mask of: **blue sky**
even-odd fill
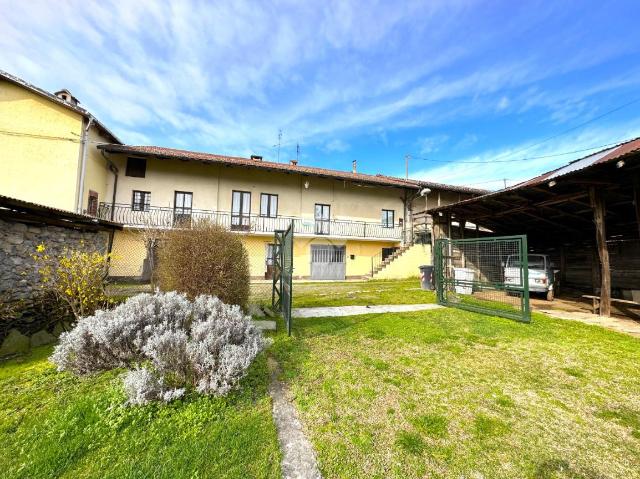
[[[301,146],[300,163],[347,170],[356,159],[359,171],[404,176],[406,153],[411,155],[409,176],[494,189],[540,173],[589,152],[531,159],[612,143],[640,135],[640,102],[597,118],[640,97],[640,36],[637,25],[640,2],[572,1],[481,2],[452,0],[420,2],[281,1],[151,2],[110,1],[24,2],[0,0],[0,67],[52,92],[65,86],[128,144],[149,144],[235,155],[260,154],[275,161],[279,128],[283,132],[280,162],[295,158],[297,142]]]

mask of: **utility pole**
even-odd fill
[[[409,163],[411,156],[412,155],[407,154],[405,156],[405,179],[409,180],[408,179]]]
[[[299,160],[299,158],[300,148],[299,143],[297,143],[296,146],[296,162],[300,161]]]

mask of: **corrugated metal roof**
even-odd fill
[[[542,174],[513,186],[500,190],[458,202],[453,204],[431,209],[430,211],[442,211],[455,206],[480,201],[484,199],[498,196],[502,194],[537,185],[569,175],[582,170],[590,168],[596,165],[614,162],[624,158],[628,155],[636,153],[640,153],[640,138],[635,138],[577,160],[572,161],[566,165]]]
[[[575,160],[564,166],[538,176],[526,181],[513,186],[509,189],[516,189],[525,186],[535,185],[549,180],[558,178],[577,171],[599,164],[615,161],[624,156],[635,151],[640,151],[640,138],[636,138],[607,149],[592,154],[580,159]]]
[[[24,210],[34,212],[42,213],[52,217],[64,220],[69,221],[70,225],[75,222],[97,226],[106,226],[118,229],[122,229],[122,224],[105,220],[89,215],[76,213],[44,205],[23,200],[3,195],[0,195],[0,209],[18,211]]]

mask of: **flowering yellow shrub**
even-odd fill
[[[94,250],[90,251],[84,249],[84,243],[81,243],[81,249],[76,250],[65,247],[60,255],[49,255],[44,244],[39,244],[33,257],[37,265],[41,280],[41,288],[51,292],[68,304],[76,319],[93,314],[97,309],[107,306],[110,301],[105,292],[105,281],[109,256]]]

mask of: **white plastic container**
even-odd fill
[[[455,288],[456,294],[465,294],[470,295],[473,291],[473,285],[470,283],[474,281],[475,274],[474,270],[467,268],[454,268],[454,279],[458,281],[468,281],[470,284],[456,284]]]

